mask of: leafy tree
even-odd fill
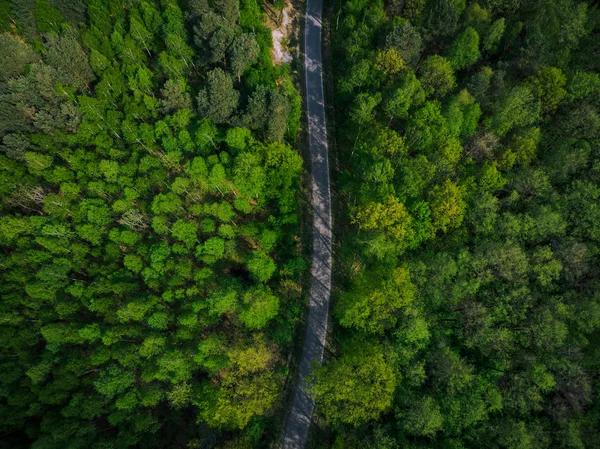
[[[78,41],[78,34],[74,28],[67,28],[59,36],[52,34],[46,35],[44,59],[48,65],[57,69],[59,74],[59,78],[61,82],[78,87],[88,87],[95,78],[94,74],[90,66],[89,59]]]
[[[428,10],[426,15],[425,24],[428,32],[434,37],[444,37],[452,35],[455,31],[457,27],[459,19],[465,7],[466,2],[462,0],[436,0],[428,4]]]
[[[233,74],[240,82],[241,75],[246,68],[256,62],[259,52],[259,46],[254,38],[251,34],[243,33],[235,37],[231,46],[230,67]]]
[[[588,72],[576,72],[573,76],[569,83],[569,99],[573,100],[585,98],[588,95],[593,92],[597,92],[600,88],[600,75]]]
[[[433,55],[426,59],[419,68],[420,75],[419,79],[427,95],[435,94],[436,96],[443,97],[455,87],[456,83],[453,69],[451,63],[445,58],[438,55]]]
[[[382,51],[378,51],[375,56],[375,63],[377,68],[390,75],[395,75],[405,68],[405,62],[399,54],[394,48],[390,48],[390,49]]]
[[[0,46],[3,50],[0,54],[0,81],[4,82],[11,78],[23,75],[28,64],[31,64],[39,61],[39,55],[27,44],[13,35],[6,32],[0,35]]]
[[[505,135],[508,131],[517,126],[525,126],[533,124],[539,119],[540,109],[540,104],[536,101],[528,87],[518,86],[509,91],[500,98],[494,109],[493,114],[487,121],[487,125],[491,131],[500,136]]]
[[[403,61],[413,67],[415,67],[419,60],[423,46],[422,38],[418,31],[414,28],[408,20],[400,20],[394,27],[386,37],[386,44],[387,50],[394,50]]]
[[[175,80],[168,79],[161,91],[162,98],[161,101],[161,106],[166,113],[171,113],[181,109],[191,109],[192,105],[190,96],[187,91],[187,87],[183,79]]]
[[[493,70],[489,67],[485,66],[472,76],[467,86],[467,88],[470,94],[473,95],[477,102],[482,105],[486,105],[488,102],[486,97],[486,93],[490,87],[492,79],[493,74]]]
[[[403,204],[398,201],[396,197],[388,197],[385,203],[369,203],[362,209],[356,212],[353,219],[362,229],[374,231],[380,231],[385,233],[397,241],[399,245],[410,239],[412,235],[412,231],[411,226],[412,222],[412,218]]]
[[[223,372],[220,379],[221,388],[217,390],[211,385],[204,385],[201,393],[193,401],[200,407],[202,416],[211,424],[221,427],[229,427],[242,428],[246,427],[253,416],[261,415],[272,406],[275,399],[277,378],[269,369],[275,361],[276,354],[259,338],[255,343],[256,347],[242,348],[235,347],[228,351],[228,356],[230,360],[230,369]]]
[[[215,6],[216,12],[220,14],[223,18],[232,23],[237,23],[239,19],[240,15],[239,3],[233,0],[215,0]]]
[[[310,392],[317,402],[323,405],[324,418],[329,422],[356,425],[378,417],[391,406],[392,398],[396,387],[393,369],[386,357],[383,349],[379,344],[368,341],[354,340],[346,344],[340,357],[327,365],[314,371]]]
[[[406,75],[401,77],[400,87],[393,90],[384,98],[384,108],[391,118],[396,117],[404,119],[408,117],[408,111],[411,106],[418,106],[424,101],[425,95],[422,87],[419,81],[413,73],[407,73]]]
[[[407,432],[416,436],[432,436],[443,427],[444,418],[439,407],[433,398],[430,397],[418,398],[406,414],[406,420],[404,426]]]
[[[372,333],[381,333],[386,329],[394,326],[398,319],[399,311],[412,303],[415,291],[414,287],[410,281],[408,271],[403,268],[398,268],[389,276],[384,276],[380,273],[369,273],[361,275],[357,278],[347,292],[341,295],[335,307],[335,313],[339,316],[340,324],[347,327],[352,327]]]
[[[243,296],[242,300],[244,304],[243,308],[239,312],[240,319],[244,325],[250,329],[261,329],[279,313],[279,300],[268,288],[260,286],[247,291]]]
[[[201,90],[197,98],[198,113],[218,124],[227,122],[238,105],[239,99],[239,92],[234,89],[232,79],[219,67],[208,73],[207,83],[207,87]]]
[[[464,21],[469,27],[473,27],[479,35],[483,35],[490,25],[491,19],[491,14],[489,10],[482,6],[478,3],[474,3],[468,6],[467,6],[464,12]]]
[[[480,57],[479,48],[479,36],[473,27],[468,27],[465,31],[458,36],[453,43],[449,53],[449,59],[453,67],[457,70],[467,68],[474,64]]]
[[[249,98],[244,115],[241,120],[243,125],[248,128],[254,130],[262,129],[265,125],[269,112],[269,90],[265,86],[259,85]]]
[[[483,41],[483,45],[482,46],[485,51],[493,52],[496,51],[498,45],[502,39],[506,27],[504,18],[500,18],[492,23]]]
[[[193,247],[197,241],[197,235],[198,227],[197,223],[185,220],[179,219],[172,225],[171,232],[174,237],[182,241],[189,247]]]
[[[289,114],[289,103],[287,98],[279,91],[272,91],[270,97],[269,113],[267,123],[266,136],[268,140],[283,142],[286,130],[288,114]]]
[[[269,280],[276,271],[276,267],[274,262],[268,255],[261,251],[253,251],[252,254],[247,263],[248,269],[253,277],[259,282],[265,282]]]
[[[466,205],[463,199],[463,194],[458,186],[449,180],[445,180],[444,184],[434,187],[431,193],[431,203],[432,223],[435,229],[445,232],[451,229],[458,227],[462,222]]]
[[[535,127],[526,128],[513,137],[511,148],[514,152],[518,162],[524,165],[528,164],[534,159],[536,150],[540,139],[540,129]]]
[[[567,93],[564,87],[566,84],[566,78],[560,69],[549,67],[544,67],[538,72],[536,76],[529,79],[527,84],[534,96],[540,100],[542,108],[542,113],[547,114],[556,110]]]
[[[381,101],[381,95],[372,96],[366,93],[358,94],[353,108],[350,113],[350,118],[358,124],[360,125],[364,125],[370,122],[374,119],[374,109]]]

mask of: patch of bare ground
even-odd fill
[[[285,0],[283,10],[278,10],[270,2],[265,2],[265,9],[267,16],[267,25],[271,28],[273,41],[272,56],[274,64],[291,63],[295,54],[297,54],[297,44],[293,48],[291,43],[298,42],[297,38],[299,13],[290,0]]]

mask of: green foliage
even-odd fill
[[[343,347],[341,356],[324,367],[315,369],[310,390],[316,401],[323,405],[323,413],[327,421],[332,423],[358,425],[368,420],[376,419],[391,406],[393,395],[396,387],[393,367],[384,352],[384,348],[378,344],[370,341],[352,340]]]
[[[44,33],[51,31],[58,31],[60,24],[62,21],[62,17],[59,11],[53,7],[51,5],[47,0],[35,0],[35,5],[34,14],[37,26],[39,32]]]
[[[198,224],[195,222],[179,219],[173,225],[171,229],[172,236],[177,239],[182,241],[189,247],[194,246],[197,241]]]
[[[445,232],[449,230],[460,226],[462,222],[466,205],[463,199],[463,193],[459,187],[449,180],[447,180],[441,185],[435,186],[431,193],[431,208],[432,224],[435,229]]]
[[[449,53],[449,59],[453,67],[457,70],[467,68],[473,65],[480,58],[479,47],[479,36],[476,30],[469,26],[465,31],[458,36],[453,43]]]
[[[384,109],[390,116],[404,119],[408,117],[408,111],[411,106],[418,106],[424,101],[425,95],[422,86],[416,76],[411,72],[404,73],[400,76],[399,87],[392,90],[384,100]]]
[[[564,87],[566,84],[566,77],[561,70],[553,67],[544,67],[538,72],[536,76],[529,79],[528,85],[535,97],[539,99],[542,107],[542,112],[546,114],[553,112],[558,108],[561,102],[567,93]]]
[[[233,80],[219,67],[208,73],[207,83],[207,87],[200,91],[197,100],[199,114],[218,124],[227,122],[238,105],[239,97],[239,92],[233,88]]]
[[[359,276],[348,290],[336,301],[335,313],[339,318],[340,324],[346,327],[353,327],[371,333],[381,333],[385,330],[394,327],[397,321],[399,310],[406,307],[412,302],[415,293],[414,286],[410,281],[408,270],[399,267],[389,276],[383,276],[379,273],[369,273]]]
[[[517,86],[503,94],[495,106],[493,113],[488,119],[486,124],[490,130],[499,136],[504,136],[507,132],[516,127],[530,125],[539,120],[540,110],[540,104],[534,97],[530,89],[524,86]]]
[[[278,314],[279,308],[279,299],[267,288],[261,286],[247,291],[242,298],[244,305],[239,314],[241,322],[250,329],[262,329],[272,319]]]
[[[90,84],[95,78],[89,63],[87,55],[80,44],[78,33],[72,28],[68,28],[59,35],[49,34],[46,37],[44,57],[44,61],[50,66],[54,68],[60,73],[59,80],[64,84],[79,88],[88,88]]]
[[[391,0],[383,2],[350,1],[336,9],[332,32],[334,96],[339,171],[335,170],[336,204],[341,204],[336,255],[338,287],[333,310],[337,325],[333,353],[312,382],[317,411],[333,435],[328,447],[403,448],[516,448],[595,447],[598,430],[596,406],[598,339],[593,336],[600,327],[597,283],[594,277],[599,230],[598,144],[600,135],[598,65],[597,21],[591,17],[591,2],[547,1],[536,3],[505,0],[470,3],[448,0],[405,2]],[[396,386],[393,398],[383,401],[385,388],[369,377],[361,357],[371,362],[373,373],[380,367],[369,340],[374,337],[393,370],[389,379]],[[380,385],[381,396],[371,395],[371,385]],[[385,19],[369,21],[385,8]]]
[[[238,437],[223,435],[220,427],[239,434],[239,441],[261,441],[275,435],[268,418],[281,395],[289,348],[291,331],[298,320],[296,300],[301,291],[298,236],[299,193],[302,158],[285,141],[296,141],[302,105],[290,73],[270,63],[270,31],[266,26],[262,3],[252,1],[190,2],[183,5],[175,1],[27,0],[0,3],[2,26],[0,37],[0,202],[1,289],[0,358],[0,429],[10,447],[66,448],[199,447]],[[265,107],[258,126],[234,128],[246,120],[248,97],[263,91]]]
[[[428,9],[424,22],[425,28],[429,34],[437,38],[443,38],[453,35],[456,31],[459,19],[466,5],[465,0],[435,0],[427,3]]]
[[[445,58],[438,55],[434,55],[427,58],[422,64],[419,69],[420,75],[419,79],[427,95],[432,95],[434,94],[439,97],[442,97],[449,93],[456,85],[454,71],[450,62]]]
[[[420,57],[423,47],[422,39],[418,31],[413,27],[409,21],[405,20],[401,20],[396,23],[394,27],[386,37],[386,46],[388,50],[395,50],[396,54],[406,63],[414,67],[417,63]]]
[[[230,428],[245,428],[253,416],[264,414],[272,405],[276,396],[277,386],[277,376],[269,370],[275,361],[276,353],[262,341],[259,336],[252,347],[234,347],[227,351],[227,355],[230,361],[230,369],[224,371],[220,377],[221,388],[217,390],[212,385],[206,384],[194,400],[201,410],[202,417],[211,424],[219,427]]]
[[[17,37],[7,32],[0,35],[0,48],[2,48],[2,52],[0,55],[0,81],[4,82],[10,79],[23,75],[28,64],[31,64],[39,61],[39,55],[26,43]]]
[[[506,27],[504,18],[500,18],[492,23],[488,30],[487,34],[483,41],[483,50],[492,52],[496,50],[499,44],[502,39]]]
[[[271,278],[274,273],[276,269],[275,263],[273,261],[268,255],[261,251],[253,251],[252,254],[247,263],[248,269],[253,277],[259,282],[263,283],[267,281]]]
[[[102,371],[98,379],[94,384],[96,390],[101,394],[108,397],[113,397],[124,392],[133,384],[134,380],[132,373],[125,371],[117,365],[109,365],[106,369]]]
[[[382,238],[392,242],[388,245],[383,245],[396,248],[398,250],[403,250],[409,245],[414,237],[413,222],[413,218],[402,203],[398,202],[396,198],[391,196],[387,198],[385,203],[369,203],[355,212],[352,221],[358,223],[360,228],[370,233],[369,238],[372,242],[373,254],[381,258],[386,252],[381,249]]]

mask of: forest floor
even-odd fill
[[[287,63],[291,63],[293,59],[291,42],[296,41],[294,34],[298,29],[294,24],[298,19],[299,13],[296,9],[291,1],[286,1],[285,6],[282,11],[277,11],[267,8],[268,24],[272,31],[273,44],[272,55],[274,64]]]

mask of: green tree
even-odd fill
[[[428,8],[425,20],[425,26],[428,32],[434,37],[446,37],[452,35],[456,30],[460,16],[465,8],[466,4],[465,0],[436,0],[427,4]]]
[[[277,90],[271,92],[268,117],[267,122],[266,136],[268,140],[283,142],[286,131],[288,115],[290,106],[287,97]]]
[[[393,367],[386,358],[383,347],[376,343],[356,339],[345,344],[342,350],[341,356],[322,367],[315,370],[311,380],[310,393],[322,411],[325,419],[330,423],[350,424],[355,426],[370,420],[376,419],[391,406],[396,383]]]
[[[59,78],[63,83],[73,85],[77,87],[84,87],[89,88],[90,84],[95,78],[94,74],[90,65],[88,56],[79,43],[77,31],[73,28],[67,28],[59,36],[52,34],[46,35],[44,59],[47,64],[57,69],[59,74]]]
[[[421,398],[414,398],[414,402],[406,413],[403,426],[409,434],[417,436],[434,436],[438,431],[442,429],[444,422],[444,418],[438,404],[430,397],[425,397]]]
[[[197,223],[190,221],[180,219],[175,222],[171,228],[171,233],[173,237],[184,242],[188,248],[192,247],[196,244],[197,240],[197,235],[198,227]]]
[[[266,326],[268,322],[274,318],[279,312],[280,301],[267,287],[261,286],[250,289],[245,293],[242,298],[243,305],[239,313],[240,320],[248,329],[260,329]]]
[[[539,119],[540,113],[540,104],[535,99],[530,89],[523,86],[517,86],[504,94],[495,105],[493,113],[486,122],[489,129],[497,135],[502,136],[515,127],[520,126],[525,126],[533,124]]]
[[[422,37],[417,30],[411,24],[408,20],[402,20],[398,21],[398,22],[386,37],[386,46],[388,51],[393,49],[405,63],[413,67],[415,67],[419,60],[423,47]]]
[[[461,225],[464,216],[466,205],[463,199],[463,193],[460,187],[448,179],[444,183],[433,188],[431,192],[431,209],[432,223],[435,229],[446,232]]]
[[[197,101],[198,113],[203,116],[218,124],[227,122],[238,105],[239,97],[239,92],[234,89],[232,79],[221,68],[217,68],[209,72],[207,79],[207,87],[202,89],[198,94]]]
[[[335,306],[335,313],[339,318],[340,324],[346,327],[351,327],[372,333],[381,333],[387,329],[391,328],[396,324],[401,309],[411,304],[416,290],[410,280],[408,269],[398,268],[389,276],[384,276],[380,273],[362,273],[353,282],[349,289],[341,295]]]
[[[161,91],[162,98],[161,99],[161,106],[166,113],[171,113],[181,109],[191,109],[192,105],[191,100],[186,83],[183,79],[173,80],[168,79]]]
[[[270,369],[275,361],[276,354],[259,336],[252,347],[235,347],[226,352],[230,361],[230,368],[222,373],[218,390],[212,384],[205,384],[193,401],[200,408],[202,417],[213,426],[228,428],[245,428],[252,417],[262,415],[270,409],[275,401],[277,388],[277,377]]]
[[[483,41],[483,45],[482,46],[485,51],[492,52],[496,51],[498,45],[502,39],[506,27],[504,18],[500,18],[492,23]]]
[[[529,78],[527,85],[535,97],[540,100],[543,114],[551,113],[557,109],[567,93],[564,88],[566,84],[566,77],[560,69],[552,67],[544,67],[537,72],[536,76]]]
[[[253,251],[252,254],[248,260],[247,265],[248,269],[253,277],[259,282],[263,283],[267,281],[272,277],[276,270],[276,266],[272,259],[268,255],[261,251]]]
[[[13,35],[6,32],[0,35],[0,47],[2,50],[0,53],[0,81],[4,82],[12,78],[23,75],[28,64],[31,64],[39,61],[39,56],[29,45]]]
[[[385,203],[369,203],[355,213],[353,218],[353,222],[358,223],[361,229],[369,231],[381,231],[397,241],[400,245],[411,238],[413,232],[411,228],[412,218],[404,205],[397,198],[390,196]]]
[[[251,34],[243,33],[235,37],[231,45],[230,68],[233,75],[237,77],[239,82],[241,78],[241,75],[247,67],[255,63],[259,54],[259,46],[254,38]]]
[[[378,69],[389,75],[395,75],[405,68],[405,62],[399,54],[394,48],[390,48],[390,49],[382,51],[378,51],[375,56],[375,64]]]
[[[399,87],[391,91],[384,99],[384,108],[391,118],[399,118],[404,119],[408,117],[408,111],[410,107],[419,105],[424,102],[425,94],[419,81],[412,72],[404,73],[400,77]]]
[[[350,118],[356,123],[360,125],[365,125],[373,121],[376,107],[381,101],[381,95],[379,94],[373,96],[366,93],[362,93],[357,96],[352,109],[350,112]]]
[[[480,58],[479,45],[479,36],[473,27],[469,27],[455,39],[450,49],[449,55],[448,57],[454,69],[458,70],[470,67]]]
[[[434,55],[427,58],[421,65],[419,69],[420,77],[419,79],[427,95],[434,95],[442,98],[451,91],[456,85],[455,75],[451,63],[444,57],[438,55]]]

